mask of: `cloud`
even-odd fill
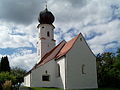
[[[87,41],[94,52],[95,54],[104,52],[105,50],[110,49],[118,48],[119,44],[120,46],[119,39],[120,38],[119,31],[120,33],[119,27],[119,23],[120,15],[119,17],[120,7],[120,1],[118,0],[115,1],[111,0],[108,1],[104,0],[99,1],[97,0],[93,0],[89,2],[85,1],[86,4],[85,4],[81,7],[82,6],[78,7],[77,6],[75,7],[73,6],[72,8],[71,3],[74,3],[74,1],[72,2],[69,0],[68,3],[68,7],[66,6],[65,6],[64,2],[61,2],[63,5],[62,9],[61,7],[62,12],[65,11],[63,12],[65,13],[60,13],[60,9],[59,12],[57,11],[59,7],[60,6],[55,6],[56,8],[55,7],[56,12],[59,17],[56,19],[58,20],[56,24],[57,27],[61,26],[62,28],[62,34],[59,35],[64,36],[64,39],[68,40],[73,37],[72,34],[76,35],[80,32],[82,32],[84,36],[87,36],[86,39],[88,38],[91,40],[87,40]],[[73,31],[68,33],[68,31],[71,29],[69,28],[74,28],[74,30]],[[108,42],[113,42],[111,41],[118,41],[118,43],[111,43]],[[78,4],[80,5],[79,2]],[[108,44],[106,45],[107,42]],[[70,5],[71,7],[69,7]],[[77,5],[77,2],[76,3]],[[73,33],[74,32],[76,33]],[[113,46],[115,47],[112,47]]]
[[[37,30],[35,29],[35,25],[31,25],[26,27],[24,26],[18,26],[20,25],[16,26],[12,25],[2,24],[2,21],[0,24],[0,33],[1,31],[0,35],[1,39],[0,37],[0,48],[11,48],[26,47],[33,47],[30,45],[34,45],[35,48],[36,46]]]
[[[68,0],[48,0],[48,10],[52,12],[54,14],[55,18],[54,26],[56,27],[54,31],[55,31],[55,38],[57,42],[57,44],[64,39],[67,41],[69,40],[81,32],[83,34],[92,50],[95,54],[104,52],[105,51],[111,50],[118,48],[120,45],[120,39],[119,41],[120,35],[120,5],[120,0]],[[12,54],[4,53],[8,54],[11,61],[11,65],[14,66],[18,66],[30,69],[33,64],[31,63],[35,63],[36,59],[36,55],[37,55],[35,50],[36,48],[36,44],[38,35],[38,31],[36,27],[38,23],[37,19],[40,11],[44,10],[45,6],[45,1],[43,0],[36,0],[32,1],[28,0],[19,0],[21,1],[15,0],[10,1],[8,0],[1,0],[0,7],[0,38],[1,36],[0,40],[0,51],[5,50],[7,51],[9,47],[9,49],[14,51],[15,50]],[[4,55],[1,51],[1,55]]]
[[[18,53],[11,55],[8,56],[11,68],[12,67],[18,67],[22,68],[26,70],[30,70],[33,66],[34,65],[35,65],[38,59],[37,58],[37,54],[36,53],[32,53],[32,51],[30,50],[22,50],[20,55],[19,53]]]
[[[114,21],[107,23],[109,24],[104,24],[96,25],[92,27],[89,28],[85,28],[86,31],[87,29],[90,31],[86,32],[87,37],[88,35],[89,37],[89,33],[87,32],[92,32],[93,31],[99,33],[103,33],[101,35],[97,35],[93,38],[89,40],[88,41],[88,42],[92,48],[92,49],[94,52],[94,53],[98,54],[96,53],[101,53],[107,49],[118,48],[120,45],[120,38],[119,40],[120,36],[120,33],[119,35],[120,31],[119,29],[120,27],[120,21],[118,20],[114,20]],[[98,47],[100,48],[97,48]]]
[[[21,1],[15,0],[11,0],[13,1],[7,0],[1,0],[0,3],[0,19],[4,20],[8,22],[11,22],[19,24],[24,24],[22,25],[26,24],[25,25],[33,23],[34,21],[36,22],[37,17],[41,9],[42,7],[43,9],[44,4],[44,0],[33,0],[35,1],[31,0],[19,0]]]

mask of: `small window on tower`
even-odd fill
[[[48,30],[47,35],[49,38],[50,36],[50,34]]]
[[[44,27],[45,26],[41,27],[44,28]]]

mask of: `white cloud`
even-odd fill
[[[114,48],[117,47],[120,45],[120,38],[119,40],[120,36],[120,28],[119,30],[120,26],[120,21],[119,20],[115,20],[107,24],[97,25],[93,27],[87,29],[97,32],[101,32],[103,34],[99,36],[97,36],[89,40],[88,41],[88,42],[91,46],[95,53],[101,53],[105,50],[103,49],[107,49],[105,48],[110,49],[107,47],[109,47],[112,48],[112,47],[110,47],[111,45],[113,46],[113,49]],[[114,44],[112,44],[109,42],[113,42],[111,41],[115,41],[119,42],[113,45]],[[110,46],[108,44],[108,46],[105,47],[105,43],[106,44],[109,43],[111,44],[110,45]],[[98,46],[99,48],[99,51],[95,50],[97,49]],[[100,45],[102,47],[99,47]],[[87,35],[89,35],[88,33]],[[101,52],[100,51],[101,49]]]
[[[42,8],[44,7],[42,7],[45,3],[45,1],[43,0],[33,0],[35,1],[31,0],[18,0],[20,1],[16,0],[11,0],[13,1],[7,0],[1,0],[0,3],[0,12],[1,10],[0,15],[0,19],[5,20],[5,21],[10,23],[11,22],[15,23],[20,24],[28,25],[35,21],[36,23],[35,19],[36,19],[38,15],[37,15],[41,9]]]
[[[37,36],[36,38],[37,30],[34,30],[36,29],[32,27],[35,27],[34,24],[26,27],[24,26],[18,26],[20,25],[16,26],[15,25],[16,29],[15,30],[11,30],[13,29],[8,27],[11,27],[7,25],[7,22],[6,24],[2,24],[2,21],[0,24],[0,33],[1,31],[0,35],[1,39],[0,37],[0,48],[9,48],[7,47],[11,48],[24,47],[31,47],[31,44],[29,43],[33,43],[34,47],[36,47],[36,40]],[[25,34],[26,35],[21,35],[21,33]],[[12,27],[14,27],[13,24]]]
[[[54,24],[56,28],[55,30],[57,33],[55,34],[55,38],[57,41],[57,43],[64,38],[66,40],[70,40],[76,33],[76,35],[82,32],[84,36],[90,37],[93,35],[94,37],[87,40],[88,43],[95,54],[104,52],[107,49],[111,49],[119,46],[120,44],[120,19],[119,21],[120,15],[120,0],[49,0],[48,3],[48,10],[50,10],[54,15],[56,19],[55,20]],[[38,32],[36,27],[37,25],[37,18],[40,11],[45,6],[41,6],[44,4],[44,1],[40,1],[41,3],[40,2],[35,0],[33,4],[27,0],[23,2],[23,0],[19,2],[15,0],[11,2],[6,2],[9,0],[2,0],[2,4],[0,4],[0,9],[2,14],[0,16],[0,48],[5,48],[9,47],[11,48],[28,47],[32,47],[33,44],[35,48],[36,47],[37,37],[37,32]],[[11,61],[11,65],[20,66],[26,68],[30,68],[36,60],[32,59],[36,58],[36,54],[26,49],[25,50],[21,50],[20,53],[12,54],[14,55],[9,56]],[[68,31],[73,28],[73,31],[68,33]],[[14,10],[8,11],[11,7]],[[117,41],[117,43],[112,43],[113,41]],[[5,8],[5,4],[9,5]],[[27,5],[23,4],[25,3],[29,3]]]
[[[23,51],[25,50],[21,51],[21,54],[17,53],[9,56],[8,59],[9,57],[10,66],[13,67],[18,67],[22,68],[26,70],[30,70],[33,66],[34,65],[36,64],[37,60],[37,54],[35,53],[31,53],[31,51],[27,50]]]
[[[93,0],[90,2],[85,2],[88,4],[86,4],[81,7],[69,7],[65,8],[64,3],[65,2],[60,2],[64,5],[61,6],[63,7],[59,9],[59,6],[56,6],[55,8],[56,12],[59,17],[56,21],[56,26],[59,27],[61,26],[63,33],[66,34],[64,38],[67,40],[68,40],[73,37],[71,35],[67,33],[66,33],[71,27],[75,27],[77,32],[75,33],[78,34],[80,32],[82,32],[85,37],[85,35],[89,36],[92,32],[99,33],[102,35],[97,35],[93,38],[87,41],[94,52],[95,54],[104,52],[105,49],[112,49],[112,46],[117,47],[120,45],[120,39],[119,41],[120,36],[119,31],[120,33],[119,27],[120,22],[118,18],[119,18],[119,14],[118,14],[120,11],[119,6],[120,8],[120,1],[118,0],[114,1],[112,0],[106,1],[108,0]],[[113,42],[111,41],[115,41],[119,42],[113,45],[110,43],[108,42]],[[109,46],[110,45],[105,46],[106,43],[108,43],[111,45]],[[112,6],[119,7],[117,8],[113,8]],[[63,12],[65,13],[61,13],[60,10]],[[51,8],[54,9],[54,7]],[[69,4],[70,6],[70,1]],[[80,5],[79,2],[78,4]],[[63,15],[65,16],[62,16]],[[113,18],[114,17],[116,18]],[[71,33],[72,35],[72,32]]]

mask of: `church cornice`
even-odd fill
[[[43,40],[47,39],[43,37],[39,38],[42,40],[43,38]]]

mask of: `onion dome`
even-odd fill
[[[47,7],[45,10],[40,12],[38,19],[38,20],[40,23],[41,24],[52,24],[54,22],[55,18],[53,14],[49,11],[48,11]]]

